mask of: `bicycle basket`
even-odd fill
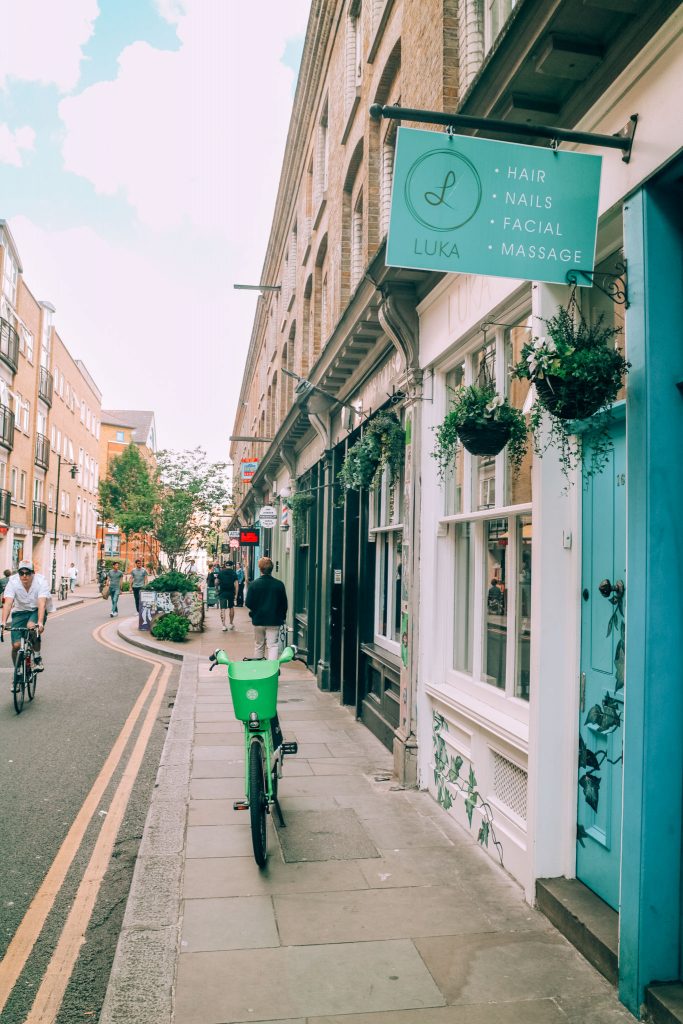
[[[240,721],[248,721],[250,714],[254,711],[261,720],[273,718],[276,713],[279,667],[278,661],[261,661],[257,662],[229,662],[228,667],[228,676],[235,715]]]

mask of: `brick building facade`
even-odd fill
[[[1,568],[14,569],[21,558],[33,558],[37,569],[50,579],[54,573],[57,587],[73,561],[79,571],[79,582],[94,581],[96,569],[96,522],[101,394],[82,361],[73,358],[54,327],[55,307],[34,297],[24,279],[20,257],[6,222],[0,222],[0,259],[2,267],[2,295],[0,299],[0,557]]]

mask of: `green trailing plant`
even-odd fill
[[[154,637],[161,640],[168,640],[178,642],[185,640],[190,627],[188,619],[181,615],[174,613],[167,613],[156,618],[151,627],[151,632]]]
[[[543,321],[547,330],[545,337],[534,337],[523,346],[520,360],[512,370],[512,377],[528,380],[536,386],[536,398],[531,412],[530,423],[535,453],[542,457],[551,446],[556,449],[566,479],[581,464],[586,478],[603,471],[612,448],[610,431],[612,423],[611,409],[631,365],[613,343],[621,328],[604,324],[604,313],[592,325],[586,321],[573,299],[567,308],[560,306],[556,315]],[[573,421],[594,418],[582,433],[577,435]],[[583,463],[583,452],[590,450],[590,457]]]
[[[197,576],[192,574],[188,575],[174,571],[169,571],[158,576],[149,583],[149,589],[159,592],[165,592],[169,593],[174,592],[185,593],[192,592],[197,590],[199,580]]]
[[[464,385],[454,391],[450,409],[443,422],[435,428],[435,445],[431,455],[437,462],[440,478],[454,464],[460,443],[476,454],[495,454],[507,445],[511,467],[515,473],[519,472],[528,447],[527,427],[523,413],[509,404],[508,399],[498,394],[492,381],[478,384]]]
[[[405,433],[395,413],[387,411],[378,413],[365,425],[362,437],[349,448],[338,475],[338,483],[346,490],[359,490],[373,486],[379,482],[384,471],[388,470],[391,480],[397,479],[400,475],[404,460],[405,450]]]
[[[292,529],[295,534],[299,534],[303,528],[306,516],[309,510],[315,504],[315,499],[312,493],[306,490],[302,490],[294,493],[287,500],[287,505],[291,511],[292,519]]]

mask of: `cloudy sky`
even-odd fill
[[[0,217],[8,220],[21,256],[26,282],[35,295],[56,305],[56,328],[74,356],[82,358],[102,391],[104,407],[155,409],[160,446],[178,449],[203,445],[213,460],[226,458],[255,306],[255,293],[233,291],[233,282],[259,282],[273,210],[310,0],[43,0],[0,0]]]

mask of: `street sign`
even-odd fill
[[[242,481],[250,481],[258,468],[259,460],[244,458],[241,461],[241,466],[240,473]]]
[[[231,530],[229,531],[228,532],[228,536],[229,540],[231,540],[235,539],[239,540],[240,531],[238,530]]]
[[[391,266],[522,279],[565,284],[568,271],[592,271],[594,267],[601,166],[601,157],[477,138],[400,127],[398,134],[386,264]]]
[[[259,511],[258,516],[259,522],[262,527],[268,529],[272,529],[275,525],[277,521],[277,510],[272,506],[263,506]]]

